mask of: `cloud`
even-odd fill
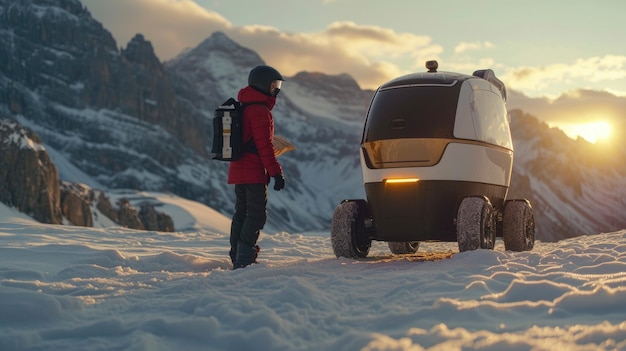
[[[488,41],[483,41],[485,42],[462,42],[457,45],[454,50],[455,53],[458,54],[468,51],[469,51],[494,48],[495,46],[494,44]]]
[[[606,92],[580,89],[567,92],[554,99],[545,97],[537,98],[529,97],[515,90],[509,90],[507,105],[508,109],[520,109],[553,126],[566,130],[574,126],[601,122],[610,124],[613,129],[613,134],[622,134],[626,125],[626,97],[622,97]]]
[[[492,58],[483,58],[476,61],[448,61],[440,62],[440,67],[446,67],[445,71],[462,72],[468,74],[470,74],[479,69],[488,69],[486,68],[494,69],[497,76],[500,77],[499,71],[496,67],[496,61]]]
[[[541,92],[552,85],[577,81],[597,82],[618,80],[626,78],[626,56],[614,55],[606,55],[580,59],[570,64],[556,63],[544,66],[534,67],[520,67],[512,69],[508,72],[501,76],[511,88],[531,93],[534,92]]]
[[[344,21],[332,23],[322,31],[306,33],[291,33],[267,26],[236,26],[218,13],[205,9],[191,0],[82,0],[97,20],[101,21],[117,40],[119,46],[125,46],[136,33],[140,33],[152,43],[158,57],[162,60],[169,60],[184,50],[196,46],[216,31],[222,31],[238,43],[255,51],[269,64],[275,66],[286,76],[291,76],[303,70],[323,72],[329,74],[348,73],[356,79],[362,88],[374,89],[381,84],[395,77],[412,72],[424,70],[424,61],[438,59],[442,71],[471,72],[477,69],[492,67],[508,88],[523,91],[530,96],[544,95],[551,92],[555,98],[567,86],[580,82],[589,82],[587,88],[606,82],[606,90],[612,87],[614,94],[626,96],[626,91],[617,91],[626,77],[626,55],[593,56],[566,63],[556,63],[535,67],[508,67],[495,63],[502,61],[494,58],[469,56],[497,46],[489,41],[461,42],[454,49],[454,57],[445,57],[443,46],[433,43],[431,36],[402,33],[386,28]],[[265,5],[258,3],[259,10]]]
[[[386,81],[397,76],[409,73],[417,67],[421,68],[427,59],[436,59],[444,51],[441,46],[433,44],[430,37],[406,33],[398,33],[390,29],[374,26],[358,25],[352,22],[337,22],[330,24],[324,31],[311,33],[286,33],[272,27],[258,25],[238,27],[217,13],[204,9],[191,0],[107,0],[83,0],[83,4],[89,8],[96,19],[101,20],[118,41],[118,45],[123,46],[139,31],[147,40],[152,41],[157,56],[162,60],[171,59],[184,50],[197,45],[216,31],[222,31],[241,45],[253,49],[268,63],[276,67],[287,76],[293,75],[303,70],[323,72],[329,74],[349,73],[360,83],[362,88],[375,88]],[[392,63],[393,59],[403,63]]]
[[[90,11],[95,19],[103,23],[106,29],[112,33],[119,46],[125,46],[136,33],[142,33],[146,39],[152,42],[157,56],[162,59],[168,59],[172,58],[187,48],[195,46],[218,30],[223,31],[233,27],[232,23],[217,13],[209,11],[201,7],[191,0],[106,0],[80,0]]]
[[[273,28],[250,26],[230,29],[227,34],[240,44],[255,49],[269,63],[276,66],[288,76],[303,70],[323,72],[329,74],[349,73],[366,87],[375,87],[396,76],[409,73],[387,59],[391,57],[405,59],[408,67],[412,67],[414,62],[423,62],[434,55],[438,55],[443,50],[440,46],[432,44],[430,37],[404,33],[397,33],[391,30],[375,26],[361,26],[351,22],[334,22],[323,31],[314,33],[285,33]]]

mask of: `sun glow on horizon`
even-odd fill
[[[571,138],[576,139],[577,137],[581,137],[591,143],[595,144],[599,141],[608,141],[610,138],[612,130],[612,126],[607,122],[601,121],[599,122],[594,122],[579,124],[570,124],[558,125],[557,127],[561,129]]]

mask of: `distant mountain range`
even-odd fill
[[[107,30],[76,0],[0,0],[0,118],[11,118],[35,132],[49,151],[52,162],[72,167],[59,167],[61,180],[80,182],[101,190],[130,189],[169,192],[206,204],[227,215],[233,214],[234,190],[226,184],[227,163],[209,160],[213,110],[247,84],[247,74],[251,68],[264,62],[257,53],[239,45],[222,33],[216,32],[196,47],[167,62],[158,60],[149,41],[138,33],[122,50]],[[298,149],[280,157],[287,181],[285,190],[277,193],[270,190],[268,232],[282,231],[297,232],[328,229],[333,210],[343,198],[364,198],[358,153],[362,126],[373,91],[361,89],[353,78],[345,74],[333,76],[315,72],[302,72],[287,78],[274,111],[277,132],[293,142]],[[612,160],[626,158],[625,149],[613,150],[609,161],[598,157],[597,146],[580,140],[575,141],[519,110],[511,111],[515,149],[515,165],[510,197],[528,197],[535,207],[538,240],[549,240],[626,228],[626,166]]]

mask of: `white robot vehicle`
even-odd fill
[[[430,241],[458,242],[459,251],[494,248],[497,236],[503,238],[506,250],[517,251],[533,250],[535,227],[533,212],[530,202],[524,199],[506,200],[511,177],[513,158],[513,147],[506,107],[506,87],[490,69],[476,71],[471,75],[437,71],[437,61],[427,61],[426,66],[429,71],[399,77],[380,86],[373,97],[367,114],[362,137],[360,153],[362,173],[367,200],[344,200],[335,210],[331,225],[331,241],[336,257],[363,258],[367,256],[373,240],[386,241],[393,254],[411,254],[418,250],[419,242]]]

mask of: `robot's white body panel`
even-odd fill
[[[368,169],[363,167],[363,177],[364,183],[382,182],[389,179],[399,179],[416,178],[422,181],[435,180],[477,182],[504,186],[508,186],[511,177],[513,153],[511,150],[492,148],[493,147],[472,144],[450,143],[446,148],[442,158],[436,165],[428,167],[411,167],[376,169]],[[365,166],[364,154],[361,150],[361,164]]]

